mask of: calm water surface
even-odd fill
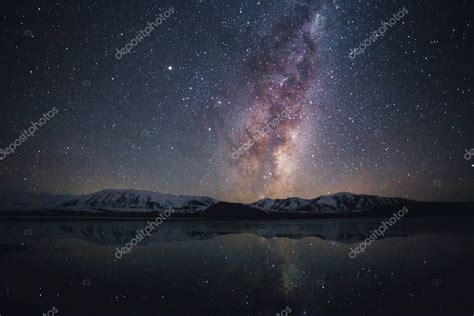
[[[292,311],[287,315],[474,315],[474,222],[470,220],[424,220],[407,218],[401,220],[388,230],[385,237],[374,242],[353,260],[348,257],[349,251],[381,224],[378,219],[329,219],[323,220],[219,222],[166,220],[153,233],[120,259],[114,257],[117,247],[122,247],[147,225],[146,220],[125,221],[101,220],[0,221],[0,312],[1,316],[20,315],[41,315],[54,307],[58,308],[58,316],[93,315],[276,315],[288,306]]]

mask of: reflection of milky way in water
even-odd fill
[[[47,305],[45,311],[55,304],[61,312],[57,315],[79,316],[86,315],[247,315],[274,315],[289,305],[293,311],[290,315],[345,315],[357,310],[357,315],[373,315],[374,310],[389,311],[388,315],[428,315],[448,315],[465,315],[466,309],[472,308],[473,274],[472,222],[418,219],[406,219],[391,228],[390,232],[401,231],[409,235],[402,237],[388,237],[374,241],[364,254],[350,260],[348,254],[353,244],[341,243],[314,237],[324,230],[337,236],[343,233],[365,233],[378,226],[381,219],[334,219],[318,221],[244,223],[191,221],[170,221],[163,224],[158,231],[134,248],[131,254],[119,260],[113,259],[113,253],[130,237],[127,232],[133,232],[145,225],[143,221],[44,221],[0,222],[0,229],[7,237],[1,246],[0,275],[4,297],[1,308],[2,315],[36,315],[39,307]],[[178,241],[157,241],[157,235],[168,236],[162,229],[177,235],[195,228],[209,236],[207,240],[190,239]],[[263,228],[270,235],[279,232],[289,237],[262,238],[251,233]],[[302,238],[293,239],[302,225],[308,235]],[[24,236],[25,227],[34,231],[33,236]],[[230,234],[216,236],[213,232],[230,230]],[[400,304],[400,298],[409,297],[408,304]],[[41,274],[31,267],[42,267]]]
[[[249,81],[251,85],[249,110],[245,112],[232,137],[232,144],[245,144],[252,138],[256,141],[247,152],[235,160],[233,166],[233,178],[238,180],[241,193],[247,191],[263,196],[287,196],[291,189],[292,183],[291,174],[298,166],[297,155],[309,135],[302,131],[311,121],[307,119],[310,111],[312,92],[318,72],[318,57],[317,36],[320,29],[321,17],[314,9],[310,10],[306,7],[289,17],[282,18],[270,34],[263,38],[259,50],[249,61],[247,67]],[[260,138],[257,134],[270,123],[273,123],[270,131]],[[234,146],[237,150],[241,145]]]

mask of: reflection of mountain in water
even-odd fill
[[[68,227],[62,226],[57,228],[61,230],[66,234],[74,237],[80,239],[88,241],[93,243],[102,245],[113,244],[117,242],[128,242],[130,239],[135,237],[136,233],[133,229],[108,229],[104,227],[100,227],[100,228],[88,226],[79,228],[70,226]]]
[[[325,235],[320,233],[290,233],[282,231],[256,229],[243,232],[230,230],[222,231],[221,229],[211,230],[186,230],[179,232],[163,230],[153,233],[145,240],[151,243],[158,242],[180,241],[203,240],[210,239],[225,235],[245,233],[254,234],[261,237],[268,238],[282,238],[299,239],[307,237],[315,237],[325,240],[352,243],[366,239],[368,236],[360,232],[354,233],[347,232],[336,234],[329,234]],[[76,238],[100,245],[106,245],[123,244],[128,242],[136,236],[137,232],[129,229],[118,228],[108,229],[96,229],[92,227],[87,227],[79,229],[71,227],[60,227],[61,230],[70,237]],[[386,237],[390,237],[390,234],[386,234]]]
[[[193,241],[213,239],[220,236],[234,234],[253,234],[265,238],[281,238],[300,239],[308,237],[314,237],[329,241],[335,241],[345,243],[356,243],[368,238],[372,231],[380,226],[380,219],[328,219],[324,220],[261,221],[241,221],[237,222],[223,221],[193,221],[169,220],[164,222],[139,244],[148,244],[177,241]],[[35,239],[76,239],[86,241],[98,245],[122,245],[134,238],[139,230],[143,230],[148,222],[140,221],[118,221],[108,222],[98,221],[96,222],[52,222],[44,223],[30,222],[33,230]],[[406,219],[402,218],[385,232],[384,236],[378,239],[394,237],[403,237],[418,234],[442,233],[441,228],[446,220],[428,220]],[[468,229],[473,225],[471,221],[459,222],[455,225],[449,225],[449,230],[455,233]],[[12,225],[7,228],[9,236],[18,236],[18,239],[24,240],[23,228]],[[41,227],[35,229],[34,224]]]

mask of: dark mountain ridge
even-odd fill
[[[56,216],[79,217],[124,217],[128,218],[155,217],[166,210],[173,209],[172,218],[197,218],[231,220],[288,219],[350,217],[389,217],[404,206],[408,209],[407,217],[474,217],[474,202],[423,202],[399,198],[385,197],[344,192],[320,196],[314,199],[305,199],[294,197],[283,199],[265,199],[247,204],[222,202],[209,197],[175,195],[158,193],[149,191],[127,190],[114,190],[108,189],[85,195],[61,195],[37,194],[6,191],[0,191],[0,217],[37,216],[42,217]]]

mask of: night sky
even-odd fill
[[[474,200],[474,156],[470,161],[464,160],[465,149],[474,148],[474,104],[472,96],[473,43],[472,32],[473,1],[365,1],[343,0],[321,1],[236,1],[189,0],[185,1],[92,1],[7,1],[0,12],[0,147],[4,149],[20,137],[21,133],[54,107],[59,111],[11,153],[0,158],[0,188],[19,191],[84,194],[107,188],[150,190],[164,193],[211,196],[222,200],[250,202],[264,197],[281,198],[296,196],[307,198],[344,191],[427,200]],[[349,58],[350,52],[405,6],[409,12],[354,59]],[[130,52],[116,59],[117,52],[166,11],[169,16],[147,36],[142,36]],[[278,122],[241,155],[231,155],[280,115]]]

